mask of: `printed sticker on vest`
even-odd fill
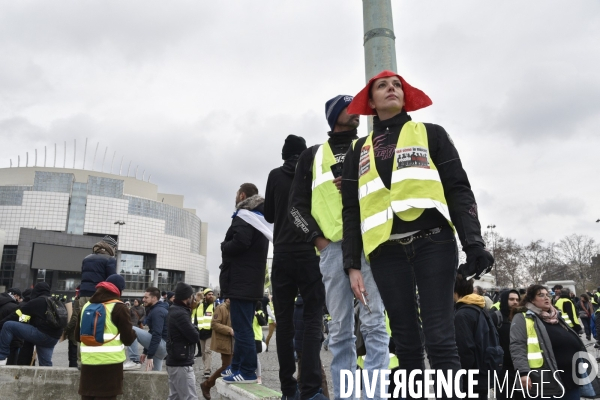
[[[397,169],[400,169],[410,167],[414,167],[430,169],[428,157],[428,149],[423,147],[413,146],[409,147],[397,149],[396,148]]]
[[[369,156],[370,146],[366,145],[362,147],[360,155],[359,164],[359,177],[369,172],[370,168],[370,160]]]

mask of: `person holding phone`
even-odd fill
[[[485,273],[493,263],[493,258],[484,247],[475,199],[457,151],[450,137],[441,126],[413,122],[407,113],[432,105],[430,98],[423,92],[411,86],[395,72],[383,71],[368,82],[348,107],[349,114],[373,115],[373,130],[367,137],[359,139],[346,155],[342,179],[344,267],[349,271],[354,293],[358,297],[366,286],[352,271],[364,268],[363,256],[369,257],[373,276],[387,310],[400,366],[408,372],[425,369],[422,338],[419,330],[421,317],[427,352],[432,369],[457,372],[461,367],[454,335],[453,288],[458,260],[458,251],[455,238],[455,227],[467,256],[467,263],[460,267],[459,273],[466,277]],[[417,305],[417,286],[420,293],[426,293]]]
[[[342,201],[340,191],[342,165],[348,150],[357,136],[357,128],[359,124],[359,116],[348,112],[347,108],[353,98],[346,95],[339,95],[327,101],[325,108],[326,118],[331,130],[328,134],[330,138],[323,144],[310,147],[300,155],[290,193],[289,206],[289,217],[304,241],[313,244],[320,253],[320,269],[326,294],[326,304],[331,317],[329,324],[329,348],[333,356],[331,368],[335,399],[340,399],[340,369],[355,371],[357,358],[355,345],[353,295],[350,285],[351,277],[343,270],[342,243]],[[385,328],[385,321],[382,301],[367,262],[362,256],[360,269],[350,270],[351,275],[355,275],[354,279],[364,282],[363,290],[355,296],[365,305],[367,301],[370,311],[363,305],[360,312],[361,330],[367,348],[364,370],[369,371],[385,369],[389,363],[388,348],[388,338]],[[376,386],[374,398],[379,399],[380,389]]]

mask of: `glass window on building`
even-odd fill
[[[165,270],[158,270],[158,287],[160,291],[174,291],[176,284],[181,281],[181,282],[185,282],[185,272],[181,271]]]
[[[57,271],[59,277],[55,281],[54,286],[53,284],[52,290],[63,291],[76,291],[76,286],[80,283],[81,279],[81,272],[61,271]],[[39,279],[39,272],[38,277]]]
[[[6,286],[7,289],[12,287],[14,273],[16,262],[17,250],[17,246],[4,246],[1,258],[0,267],[0,285]]]
[[[37,273],[36,282],[34,283],[45,282],[46,280],[46,269],[38,269]]]
[[[153,281],[151,271],[149,268],[149,261],[147,256],[136,254],[126,254],[121,254],[119,269],[119,274],[125,279],[125,289],[132,291],[143,291],[148,287],[152,286]]]

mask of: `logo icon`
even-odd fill
[[[572,377],[575,383],[581,386],[590,383],[595,379],[598,374],[598,364],[595,358],[586,351],[580,351],[575,353],[572,359]]]

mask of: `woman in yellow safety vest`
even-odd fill
[[[342,179],[344,267],[347,271],[355,297],[363,303],[363,296],[368,300],[360,272],[362,251],[370,262],[373,275],[389,317],[399,363],[408,372],[424,369],[423,345],[420,334],[416,290],[428,294],[420,297],[420,307],[426,346],[432,369],[450,371],[455,375],[461,367],[454,337],[453,289],[458,258],[454,226],[467,256],[467,263],[460,268],[463,276],[482,275],[492,266],[493,258],[484,247],[475,198],[453,142],[442,126],[414,122],[407,113],[432,105],[431,99],[420,90],[413,87],[394,71],[383,71],[369,81],[348,107],[348,114],[373,115],[373,131],[365,138],[358,139],[348,151],[344,162]]]
[[[106,310],[106,317],[104,329],[104,344],[100,346],[91,346],[81,343],[81,368],[79,392],[83,400],[100,398],[115,399],[123,393],[123,363],[126,359],[125,346],[131,345],[136,338],[136,334],[133,330],[130,319],[129,312],[126,305],[120,301],[121,294],[125,287],[125,281],[119,274],[113,274],[108,277],[106,281],[96,285],[96,291],[83,308],[77,324],[75,333],[78,340],[80,336],[81,317],[85,312],[86,308],[95,303],[103,303]]]
[[[529,391],[528,396],[538,398],[556,396],[560,397],[564,400],[579,399],[579,384],[573,380],[573,362],[575,354],[581,351],[587,355],[585,347],[576,332],[568,326],[558,310],[552,305],[551,296],[546,288],[541,285],[531,285],[521,301],[519,307],[515,309],[510,334],[510,351],[515,370],[519,373],[523,389]]]

